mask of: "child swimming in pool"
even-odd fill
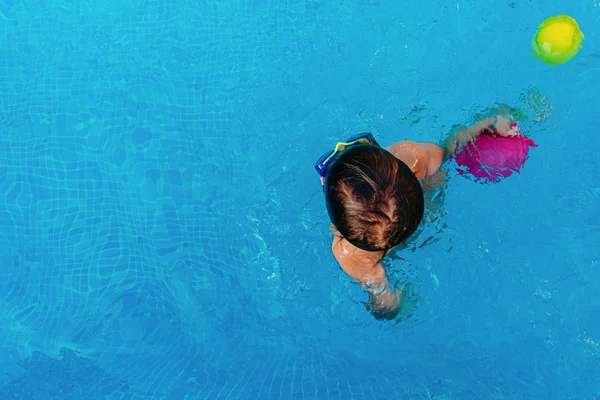
[[[502,136],[516,135],[518,131],[510,116],[499,116],[486,119],[449,137],[442,146],[427,142],[401,141],[385,148],[381,148],[370,133],[364,133],[337,144],[334,150],[323,155],[314,166],[320,175],[333,234],[332,251],[342,270],[365,288],[369,294],[368,306],[376,318],[393,319],[399,314],[402,293],[391,285],[381,261],[392,249],[403,243],[416,231],[424,216],[424,199],[422,182],[438,174],[442,163],[463,146],[467,144],[487,128]]]

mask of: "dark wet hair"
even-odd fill
[[[377,251],[388,250],[403,242],[418,228],[424,213],[424,200],[421,185],[409,167],[386,150],[374,145],[356,145],[345,149],[328,168],[324,187],[328,213],[332,223],[343,237],[356,247],[369,251]]]

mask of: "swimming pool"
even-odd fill
[[[370,0],[321,2],[317,1],[129,2],[0,2],[3,45],[0,51],[0,272],[0,392],[2,399],[519,399],[592,399],[600,397],[599,219],[600,183],[595,179],[599,164],[596,133],[600,62],[597,43],[600,6],[596,0],[541,5],[531,1],[456,1],[437,6]],[[425,228],[414,249],[403,252],[394,263],[394,277],[412,283],[419,299],[413,316],[401,324],[377,322],[364,310],[364,293],[337,269],[329,250],[328,222],[313,161],[337,140],[351,133],[371,130],[383,145],[404,138],[438,141],[456,123],[468,123],[474,113],[497,102],[522,105],[533,93],[552,104],[552,114],[545,122],[525,125],[540,147],[533,149],[523,173],[496,185],[480,185],[455,175],[450,178],[442,221]],[[569,63],[552,69],[531,56],[530,42],[537,24],[548,16],[562,13],[576,17],[586,36],[582,52]]]

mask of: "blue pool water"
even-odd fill
[[[527,0],[456,0],[442,4],[369,0],[299,1],[20,1],[0,0],[0,330],[0,399],[600,399],[600,227],[597,137],[600,78],[600,4],[597,0],[536,2]],[[537,100],[536,110],[552,110],[547,120],[522,124],[537,143],[522,173],[496,185],[482,186],[451,172],[443,212],[390,267],[391,278],[412,284],[418,299],[412,317],[401,323],[375,321],[364,308],[365,294],[339,271],[331,254],[327,217],[313,161],[347,134],[370,130],[383,145],[404,139],[439,141],[454,124],[469,123],[475,113],[500,101],[526,108],[525,103]],[[563,13],[575,16],[587,38],[578,57],[561,67],[548,67],[530,55],[534,27],[548,16]]]

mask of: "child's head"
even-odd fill
[[[327,168],[324,181],[324,187],[328,213],[333,224],[344,238],[357,247],[370,251],[388,250],[406,240],[418,227],[424,214],[424,201],[421,185],[408,166],[375,143],[374,145],[364,144],[353,145],[340,152],[338,156]]]

